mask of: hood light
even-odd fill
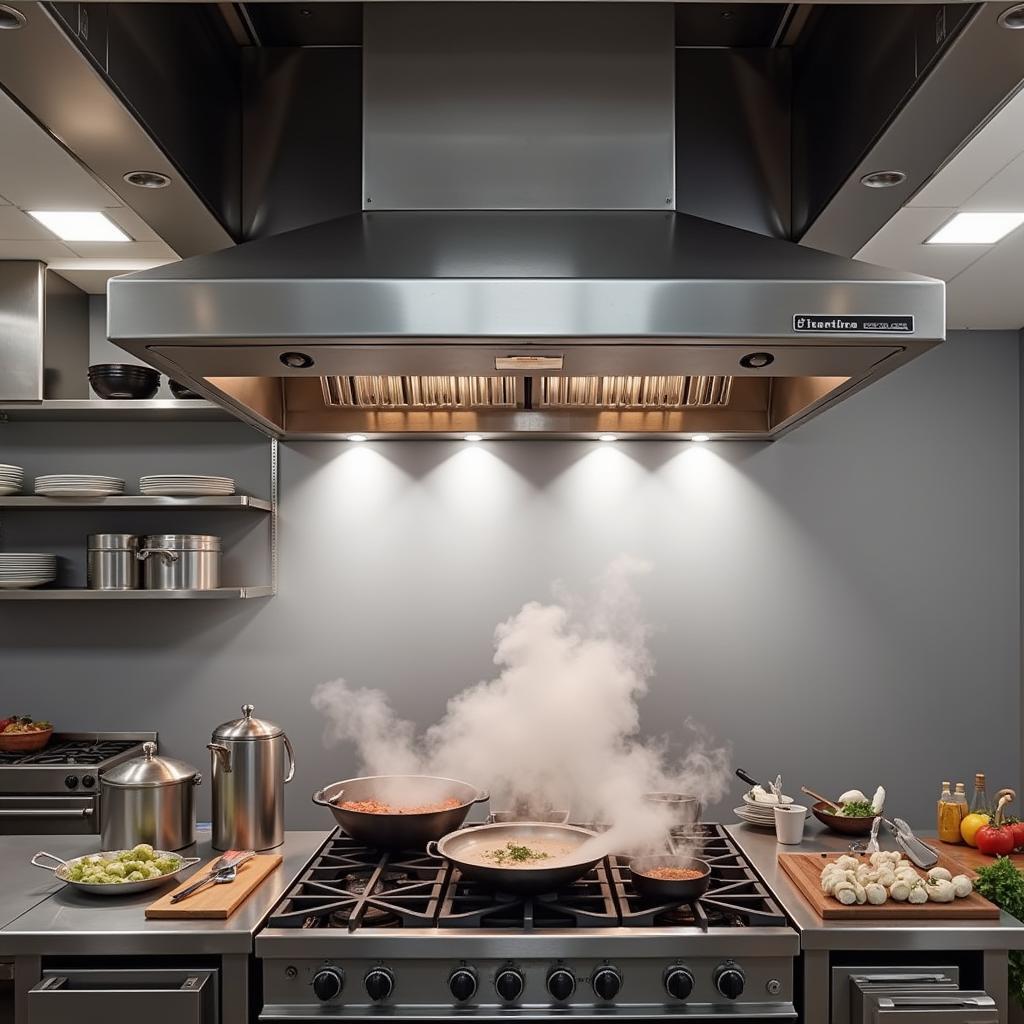
[[[123,175],[123,180],[129,184],[140,188],[151,189],[157,189],[164,188],[170,185],[171,181],[170,177],[160,172],[152,171],[138,170],[129,172]]]
[[[998,18],[998,22],[1002,27],[1012,30],[1020,30],[1024,29],[1024,4],[1015,4],[1002,12]]]
[[[305,369],[314,365],[314,359],[304,352],[283,352],[278,359],[286,366],[293,369]]]
[[[962,212],[955,215],[926,240],[926,244],[994,244],[1024,223],[1024,212]]]
[[[862,176],[860,180],[863,185],[869,188],[883,189],[893,187],[903,183],[907,177],[904,172],[897,170],[884,170],[869,173]]]
[[[763,368],[774,362],[775,356],[768,352],[752,352],[742,357],[739,361],[741,366],[745,368]]]
[[[348,435],[347,440],[350,442],[366,442],[368,439],[366,435],[358,433]]]
[[[110,241],[119,242],[130,241],[129,236],[124,232],[108,217],[100,211],[69,211],[31,210],[27,213],[62,240],[72,242],[95,242]]]
[[[692,435],[691,440],[696,443],[704,443],[710,441],[710,435],[703,433]]]
[[[25,25],[26,21],[25,15],[19,11],[5,4],[0,4],[0,30],[15,30],[20,29]]]
[[[483,441],[483,436],[478,433],[470,433],[464,436],[464,441],[473,443]]]
[[[617,435],[609,433],[603,433],[598,436],[598,440],[602,442],[614,442],[618,440]]]

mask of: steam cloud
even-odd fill
[[[648,563],[620,555],[596,581],[595,594],[587,601],[556,587],[557,604],[529,603],[496,629],[494,661],[500,671],[496,678],[468,687],[450,700],[443,718],[420,735],[412,722],[398,718],[382,691],[350,688],[344,679],[318,685],[311,702],[326,718],[325,743],[354,742],[365,774],[429,774],[462,779],[491,791],[491,808],[528,814],[553,809],[570,809],[573,821],[598,822],[611,827],[600,839],[604,848],[641,850],[658,847],[664,840],[668,812],[641,799],[643,793],[663,791],[692,794],[706,803],[718,800],[728,787],[730,750],[713,744],[695,722],[685,716],[680,723],[688,744],[680,757],[670,755],[668,738],[652,739],[640,736],[638,701],[647,693],[654,669],[648,646],[649,632],[631,581],[651,568]]]

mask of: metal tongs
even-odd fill
[[[939,855],[937,851],[915,836],[907,822],[899,818],[882,818],[883,822],[893,835],[898,846],[914,864],[923,869],[932,868],[939,861]]]
[[[257,855],[254,850],[229,850],[211,865],[210,870],[184,889],[172,895],[170,902],[174,905],[207,885],[233,881],[240,866]]]

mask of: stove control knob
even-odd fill
[[[547,988],[554,1001],[561,1003],[568,1001],[574,993],[576,984],[574,975],[570,970],[564,967],[554,967],[549,971],[546,981]]]
[[[312,980],[312,986],[315,994],[321,1001],[328,1002],[339,998],[344,986],[344,974],[339,968],[331,967],[325,967],[315,973]]]
[[[622,978],[618,969],[612,966],[601,966],[595,969],[591,977],[591,982],[595,993],[602,1002],[611,1002],[618,994],[622,985]]]
[[[92,788],[96,785],[96,780],[94,776],[90,775],[86,775],[82,777],[82,785],[86,788]]]
[[[505,1003],[511,1003],[517,1001],[521,996],[525,987],[525,980],[522,972],[514,968],[503,968],[495,978],[495,988],[497,993]]]
[[[672,966],[665,972],[664,981],[664,986],[667,992],[674,1000],[685,1000],[690,996],[694,987],[694,977],[687,968],[679,966]]]
[[[744,991],[745,976],[742,970],[733,962],[727,961],[717,968],[714,975],[714,981],[719,992],[728,999],[736,1000]]]
[[[448,985],[452,996],[459,1003],[466,1003],[475,996],[478,986],[476,972],[471,968],[463,966],[453,970],[448,979]]]
[[[385,967],[377,967],[368,971],[364,979],[364,983],[367,994],[373,1002],[382,1002],[389,998],[394,988],[394,976],[391,970]]]
[[[66,788],[71,789],[78,788],[79,780],[77,776],[68,774],[65,778],[64,781]]]

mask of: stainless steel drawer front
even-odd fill
[[[899,1024],[984,1024],[1000,1024],[998,1012],[994,1000],[984,992],[959,991],[947,993],[896,995],[872,995],[866,999],[864,1022],[868,1024],[885,1024],[890,1021]]]
[[[98,832],[97,796],[33,796],[0,796],[0,835],[23,835],[30,834],[53,835],[83,835]]]
[[[69,1021],[125,1021],[134,1018],[149,1024],[217,1024],[216,976],[211,972],[125,970],[121,971],[83,971],[47,972],[42,980],[28,992],[27,1024],[65,1024]]]

